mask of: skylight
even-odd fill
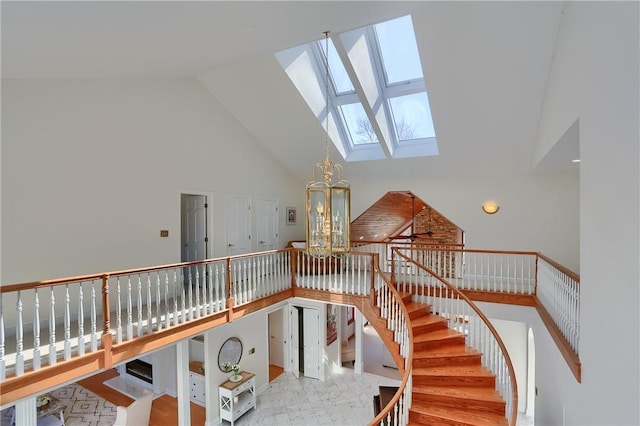
[[[411,17],[407,16],[340,34],[332,33],[327,54],[323,40],[285,50],[276,54],[278,60],[321,124],[325,122],[326,117],[324,93],[324,63],[328,53],[329,72],[330,138],[346,161],[360,161],[389,158],[399,158],[438,155],[438,148],[416,40]]]

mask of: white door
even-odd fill
[[[226,201],[227,244],[227,255],[232,256],[251,252],[251,199],[247,197],[228,197]]]
[[[209,256],[207,250],[208,244],[208,238],[207,213],[208,205],[206,195],[186,194],[181,194],[181,261],[186,262],[196,261],[205,259]],[[183,269],[185,283],[191,282],[195,286],[196,280],[200,281],[196,284],[202,285],[204,278],[201,268],[199,274],[197,265]]]
[[[260,251],[275,250],[278,246],[278,202],[274,200],[257,200],[256,212],[257,220],[257,250]]]
[[[283,309],[279,309],[279,310],[272,312],[268,315],[269,341],[269,364],[278,366],[284,368],[284,347],[285,343],[284,338],[284,334]]]
[[[203,195],[181,194],[181,239],[182,243],[181,258],[183,262],[202,260],[207,258],[207,243],[208,239],[207,232],[207,197]]]
[[[296,378],[300,378],[299,353],[300,346],[299,337],[299,312],[298,308],[290,305],[290,327],[291,335],[290,333],[291,351],[290,356],[292,372]]]
[[[319,318],[319,311],[316,309],[305,308],[303,315],[303,327],[304,361],[304,377],[319,379],[320,375],[320,365]]]

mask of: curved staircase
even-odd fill
[[[411,327],[413,332],[412,395],[412,406],[409,412],[409,425],[442,425],[495,426],[508,424],[505,413],[506,403],[495,389],[495,376],[481,364],[482,353],[466,346],[464,335],[448,328],[447,320],[437,315],[430,314],[429,306],[411,301],[411,294],[403,295],[403,301],[409,313]]]

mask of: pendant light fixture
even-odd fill
[[[325,48],[322,55],[325,67],[325,146],[326,158],[321,162],[316,164],[313,170],[312,177],[306,187],[306,249],[308,254],[317,257],[326,257],[349,253],[350,249],[350,184],[342,178],[342,166],[338,164],[333,164],[329,157],[329,120],[330,116],[329,91],[329,31],[325,31]]]

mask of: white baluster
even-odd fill
[[[83,297],[84,297],[83,292],[83,287],[82,283],[79,283],[78,300],[79,298],[78,309],[78,355],[84,355],[85,350],[84,339],[84,320]]]
[[[143,298],[142,288],[142,284],[140,275],[138,274],[137,279],[138,277],[137,284],[137,336],[139,337],[143,335],[143,306],[142,302]]]
[[[6,378],[6,365],[5,344],[5,333],[3,309],[2,299],[2,295],[0,292],[0,381],[4,381]]]
[[[181,273],[181,310],[180,318],[182,323],[186,322],[187,320],[186,305],[186,295],[184,275],[184,270],[182,270]]]
[[[56,345],[55,322],[55,303],[54,288],[52,285],[51,290],[50,307],[49,330],[49,365],[55,365],[57,360],[56,353]]]
[[[161,289],[160,277],[161,271],[155,271],[156,277],[156,326],[158,331],[162,330],[162,315],[161,308],[162,304]]]
[[[211,271],[214,275],[212,276],[214,288],[214,296],[213,294],[214,299],[213,312],[217,312],[222,309],[221,304],[220,283],[219,270],[217,264],[211,266]]]
[[[169,271],[165,271],[165,292],[164,296],[165,316],[165,328],[170,328],[171,324],[171,313],[169,305]]]
[[[94,352],[98,350],[98,345],[97,341],[98,337],[97,326],[97,318],[96,299],[95,280],[92,280],[91,285],[91,305],[90,309],[91,313],[91,337],[90,335],[91,343],[91,351]]]
[[[180,286],[178,288],[182,288],[182,287],[178,281],[178,277],[177,276],[178,270],[174,268],[173,279],[173,291],[174,313],[174,326],[177,326],[179,323],[179,311],[178,300],[179,296],[176,292],[176,286]]]
[[[22,315],[23,311],[23,307],[21,291],[18,291],[17,295],[16,310],[17,315],[16,332],[16,375],[22,375],[24,372],[24,364],[23,341],[23,320]]]
[[[133,331],[133,308],[132,293],[133,293],[131,280],[131,276],[128,275],[127,278],[127,340],[131,340],[134,338]]]
[[[65,286],[65,303],[64,326],[64,359],[68,361],[71,357],[71,338],[70,299],[69,287],[68,282]]]
[[[195,271],[195,319],[200,318],[200,306],[201,308],[200,299],[200,275],[198,265],[194,265]]]
[[[122,321],[121,298],[121,292],[120,277],[116,277],[116,294],[117,298],[116,303],[117,303],[116,318],[116,343],[122,343],[123,336],[122,335]]]
[[[202,305],[201,309],[202,309],[201,315],[205,316],[208,315],[209,308],[208,303],[209,305],[209,297],[208,282],[209,276],[207,272],[207,264],[204,263],[200,265],[202,279],[201,277],[201,301]]]
[[[40,337],[40,314],[39,312],[40,308],[40,304],[38,292],[38,288],[34,288],[34,318],[33,329],[34,339],[33,362],[33,370],[36,371],[41,368]]]
[[[152,287],[150,274],[151,273],[147,272],[146,297],[147,301],[146,305],[147,305],[146,313],[147,311],[147,333],[150,334],[153,332],[153,315],[152,292]]]
[[[190,266],[188,269],[188,321],[193,320],[193,280],[191,268]]]

